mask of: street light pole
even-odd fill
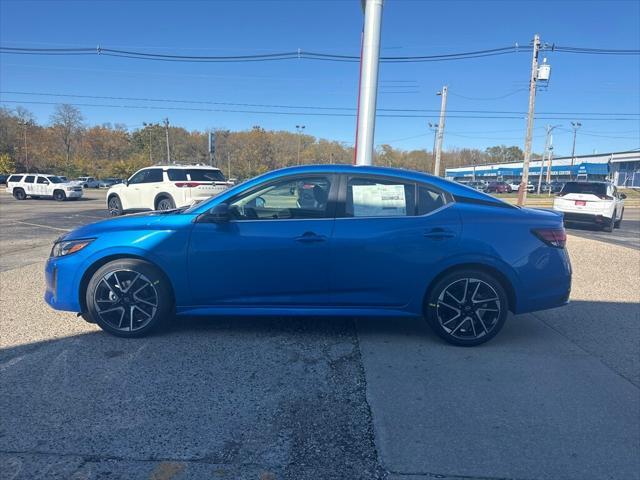
[[[575,162],[575,150],[576,142],[577,130],[583,125],[579,122],[571,122],[571,123],[573,130],[573,141],[571,159],[571,167],[573,167]],[[571,177],[572,179],[573,175],[573,168],[571,168],[570,178]]]
[[[438,125],[437,123],[428,122],[429,127],[434,133],[433,145],[432,152],[432,160],[435,167],[436,146]]]
[[[168,166],[171,162],[170,152],[169,137],[169,122],[168,118],[165,118],[164,122],[166,138],[167,161]]]
[[[434,173],[435,176],[440,176],[441,153],[443,141],[445,122],[446,108],[448,87],[445,85],[440,92],[437,92],[437,95],[441,96],[441,108],[438,126],[436,148],[435,152]]]
[[[544,167],[545,158],[549,153],[550,144],[551,138],[551,132],[556,128],[561,125],[556,125],[552,126],[547,124],[546,128],[546,132],[545,145],[540,165],[539,177],[538,179],[537,194],[540,195],[541,185]],[[547,171],[547,177],[549,177],[549,171]],[[546,168],[550,169],[550,165]]]
[[[300,165],[300,159],[301,139],[302,133],[305,128],[306,128],[305,125],[296,125],[296,130],[298,134],[297,151],[297,165]]]
[[[355,165],[371,165],[373,157],[377,93],[381,27],[383,0],[361,0],[364,8],[364,30],[362,38],[362,46],[358,103],[355,151]]]
[[[521,183],[518,192],[518,198],[517,202],[518,206],[524,206],[526,200],[528,181],[529,166],[531,153],[534,118],[535,101],[537,82],[538,60],[539,52],[541,44],[539,35],[535,34],[533,41],[533,49],[531,71],[530,75],[529,96],[528,115],[523,164],[523,169]]]

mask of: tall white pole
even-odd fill
[[[443,85],[442,91],[437,93],[441,96],[441,109],[437,133],[437,140],[435,154],[434,175],[439,177],[440,173],[441,154],[443,141],[445,122],[447,97],[448,87]]]
[[[541,42],[538,34],[535,34],[533,42],[533,50],[529,89],[529,97],[528,114],[524,153],[522,178],[518,192],[517,206],[524,206],[526,201],[528,181],[529,167],[532,145],[532,138],[534,119],[535,101],[537,82],[538,58]]]
[[[355,151],[355,164],[360,165],[371,165],[373,156],[378,77],[380,43],[383,0],[364,0],[365,10],[364,28],[362,48],[357,125]]]

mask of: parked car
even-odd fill
[[[612,232],[614,228],[619,228],[623,218],[625,193],[619,193],[616,186],[609,182],[580,182],[572,181],[566,183],[559,194],[554,200],[553,209],[564,214],[564,223],[583,223],[601,226],[605,232]]]
[[[226,181],[220,169],[207,166],[157,166],[144,168],[138,171],[124,183],[114,185],[107,191],[107,208],[113,217],[129,211],[160,210],[169,210],[188,206],[192,204],[209,198],[227,189],[232,184]]]
[[[537,182],[535,186],[534,187],[534,183],[528,182],[527,187],[527,191],[528,193],[532,193],[537,190]],[[520,183],[513,183],[509,183],[510,188],[511,186],[512,192],[518,192],[520,187]]]
[[[514,182],[508,182],[509,185],[512,191],[513,192],[517,192],[519,189],[520,183],[518,182],[512,181]]]
[[[485,191],[486,187],[487,187],[487,183],[483,181],[471,181],[466,184],[471,188],[473,188],[479,191]]]
[[[122,179],[116,178],[104,178],[106,179],[100,181],[99,187],[102,188],[109,188],[115,184],[119,184],[123,182]]]
[[[551,192],[551,193],[556,194],[554,193],[558,193],[561,191],[565,184],[565,182],[557,181],[553,181],[549,184]]]
[[[9,175],[4,174],[0,174],[0,184],[6,184],[8,179]]]
[[[67,199],[76,199],[82,197],[83,193],[82,187],[67,182],[63,182],[59,177],[52,175],[24,173],[11,175],[7,182],[7,192],[13,195],[16,200],[24,200],[29,197],[36,199],[42,197],[49,197],[59,201]]]
[[[484,191],[487,193],[511,193],[512,189],[511,189],[510,185],[504,182],[493,181],[488,183]]]
[[[549,210],[519,208],[470,188],[423,173],[389,168],[341,165],[316,165],[282,169],[254,178],[187,209],[163,211],[91,223],[61,236],[55,243],[46,266],[46,302],[55,309],[77,312],[113,335],[128,337],[145,335],[174,315],[298,315],[425,317],[436,333],[452,344],[472,346],[490,340],[502,327],[509,311],[519,314],[567,304],[571,285],[571,272],[561,215]]]
[[[100,184],[98,180],[93,177],[78,177],[77,182],[82,185],[83,188],[99,188]]]

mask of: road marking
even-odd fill
[[[64,229],[56,227],[49,226],[47,225],[43,225],[32,223],[21,221],[16,220],[12,220],[13,223],[23,224],[25,225],[44,228],[47,228],[63,232],[68,232],[72,230],[70,229]]]

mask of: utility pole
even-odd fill
[[[306,127],[304,126],[306,125],[296,125],[296,130],[298,134],[297,151],[297,165],[300,165],[300,159],[301,139],[302,133]]]
[[[546,128],[546,132],[545,145],[543,155],[541,161],[538,181],[537,192],[538,196],[540,193],[545,159],[549,153],[550,146],[552,137],[551,132],[560,125],[556,125],[552,126],[547,124]],[[547,175],[547,184],[549,181],[549,170],[550,166],[548,166]]]
[[[548,196],[551,196],[551,186],[550,188],[551,178],[552,159],[553,153],[553,136],[551,136],[550,141],[548,157],[547,178],[547,184],[549,185],[548,192]]]
[[[167,164],[168,166],[171,162],[170,155],[169,134],[169,122],[168,118],[165,118],[164,122],[166,138],[166,142],[167,160]]]
[[[377,93],[381,27],[383,0],[362,0],[365,15],[361,57],[359,90],[355,149],[355,165],[371,165],[373,157]]]
[[[443,141],[444,132],[447,97],[448,88],[445,84],[440,92],[436,94],[441,96],[441,109],[438,126],[436,148],[435,153],[434,176],[440,176],[441,153]]]
[[[532,144],[532,137],[534,118],[535,101],[538,65],[538,57],[541,44],[539,35],[535,34],[533,41],[533,51],[529,90],[529,100],[527,125],[524,154],[522,178],[518,192],[518,198],[517,202],[518,206],[523,206],[526,201],[528,180],[529,168]]]
[[[29,170],[28,159],[27,137],[27,131],[28,123],[26,119],[19,123],[21,123],[23,127],[24,147],[24,167],[27,172]]]
[[[153,165],[152,152],[152,130],[153,124],[149,123],[143,122],[143,127],[148,130],[149,141],[148,145],[149,149],[149,159],[150,165]]]
[[[575,150],[576,142],[577,130],[583,125],[579,122],[571,122],[571,123],[573,130],[573,141],[571,159],[571,167],[575,166],[574,165],[575,161]],[[573,178],[573,168],[572,167],[570,177]]]

